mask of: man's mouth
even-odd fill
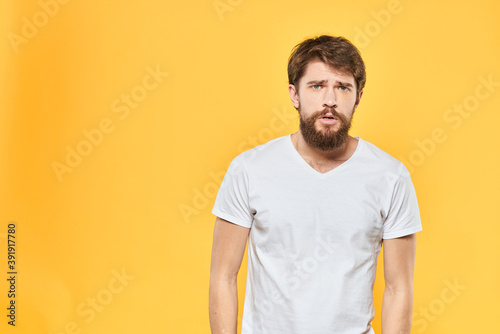
[[[320,117],[319,118],[319,122],[326,125],[331,125],[335,124],[339,122],[338,118],[331,113],[328,113]]]
[[[332,113],[328,113],[319,118],[328,119],[337,119],[337,117],[335,117]]]

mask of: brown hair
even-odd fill
[[[321,35],[321,36],[307,39],[300,43],[294,47],[288,61],[288,74],[289,84],[294,84],[298,90],[298,82],[304,74],[307,64],[313,60],[319,60],[332,67],[337,70],[352,74],[356,83],[357,95],[363,89],[366,81],[365,65],[357,48],[349,41],[343,37],[335,37],[327,35]]]

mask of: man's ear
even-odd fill
[[[298,93],[295,86],[296,85],[290,84],[288,87],[289,92],[291,100],[295,108],[298,109],[300,104],[299,102]]]
[[[355,109],[357,108],[360,102],[361,98],[363,94],[363,90],[361,90],[358,95],[355,103],[354,108]]]

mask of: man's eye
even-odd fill
[[[340,90],[345,91],[349,91],[349,88],[345,86],[339,86]]]
[[[319,85],[315,84],[317,85],[312,85],[312,88],[316,90],[320,88],[322,86],[320,85]]]

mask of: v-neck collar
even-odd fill
[[[292,151],[292,155],[298,159],[300,164],[304,165],[306,169],[307,169],[311,172],[320,177],[326,177],[330,175],[335,174],[344,169],[359,155],[360,147],[364,145],[364,141],[358,136],[353,137],[358,139],[358,143],[352,155],[344,162],[338,166],[329,171],[325,173],[322,173],[316,170],[307,163],[297,150],[294,145],[291,138],[291,134],[289,134],[287,140],[287,145],[290,149]]]

